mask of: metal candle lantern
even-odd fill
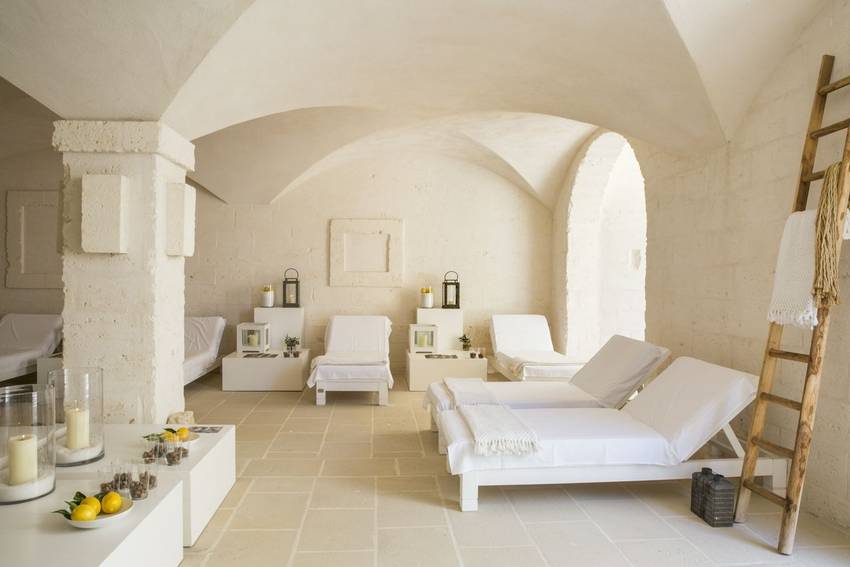
[[[445,309],[456,309],[460,308],[460,285],[458,273],[454,271],[449,271],[444,275],[444,279],[442,283],[443,299],[443,303],[442,307]],[[454,274],[454,276],[450,278],[450,274]]]
[[[300,287],[299,272],[293,268],[287,268],[284,273],[283,286],[283,307],[300,307]],[[293,271],[296,277],[289,277],[288,274]]]
[[[96,461],[104,457],[103,410],[103,372],[101,368],[67,368],[54,370],[49,373],[49,382],[63,391],[62,399],[57,401],[58,406],[56,440],[56,464],[61,467],[76,466]]]
[[[31,500],[48,494],[54,490],[55,482],[55,396],[54,385],[24,385],[0,387],[0,504],[9,504]]]

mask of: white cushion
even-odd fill
[[[218,358],[220,346],[226,323],[224,317],[212,316],[210,317],[186,317],[184,323],[184,384],[188,384],[206,373],[215,365]]]
[[[327,326],[325,338],[325,353],[340,352],[356,352],[389,353],[389,338],[391,331],[391,321],[385,316],[333,316]]]
[[[686,357],[681,357],[676,360],[641,392],[636,398],[625,406],[623,411],[654,429],[667,439],[674,454],[681,461],[685,461],[707,442],[754,399],[757,388],[757,376]]]
[[[544,315],[493,315],[491,319],[490,331],[492,345],[495,352],[546,351],[553,351],[554,349],[547,320]]]
[[[619,408],[645,379],[663,362],[669,357],[669,350],[652,344],[618,335],[614,335],[573,377],[572,383],[597,399],[604,407]]]

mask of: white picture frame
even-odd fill
[[[437,325],[421,324],[411,324],[409,327],[409,351],[412,353],[434,353],[439,350],[438,331],[439,329]]]

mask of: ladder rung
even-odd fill
[[[850,75],[841,79],[828,84],[818,89],[818,94],[825,95],[829,93],[850,85]]]
[[[782,456],[789,459],[792,459],[794,455],[794,451],[792,450],[759,438],[754,438],[750,441],[758,447],[775,455]]]
[[[805,354],[797,353],[776,349],[770,349],[769,353],[771,357],[778,358],[808,364],[810,361],[810,356]]]
[[[818,180],[823,178],[825,174],[825,169],[820,171],[814,172],[810,174],[802,176],[802,180],[805,182],[809,182]]]
[[[820,128],[809,133],[810,138],[819,138],[837,131],[847,128],[850,124],[850,119],[845,119],[845,120],[835,123],[825,127]]]
[[[769,393],[764,392],[759,395],[762,401],[778,404],[793,410],[800,411],[802,410],[802,403],[796,401]]]
[[[757,484],[750,480],[743,480],[743,486],[748,489],[763,497],[769,501],[783,508],[786,506],[786,499],[780,496],[772,491]]]

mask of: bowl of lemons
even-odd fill
[[[71,500],[65,502],[69,508],[57,510],[53,512],[62,515],[68,524],[77,528],[87,529],[98,528],[113,523],[128,514],[133,509],[133,501],[128,498],[124,498],[116,492],[111,491],[90,496],[78,491]]]

